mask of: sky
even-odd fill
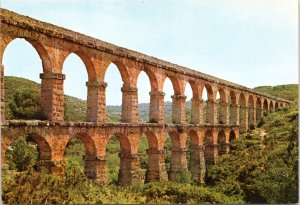
[[[73,30],[107,42],[146,54],[211,75],[251,88],[263,85],[273,85],[298,83],[298,0],[292,0],[42,0],[1,0],[1,8],[5,8],[21,14]],[[21,39],[17,39],[10,43],[4,53],[3,64],[5,68],[5,75],[12,75],[27,78],[40,83],[39,75],[42,71],[41,60],[30,44]],[[87,91],[85,84],[87,80],[87,74],[84,65],[78,56],[71,54],[63,64],[63,73],[67,75],[64,84],[65,94],[76,96],[82,99],[86,99]],[[122,80],[116,67],[111,64],[104,79],[108,83],[106,100],[108,105],[120,105]],[[150,83],[146,74],[142,72],[138,80],[139,103],[149,102]],[[166,100],[171,101],[170,96],[173,92],[171,83],[168,79],[165,84]],[[189,100],[193,94],[189,86],[185,91]]]

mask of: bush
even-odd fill
[[[265,123],[265,121],[263,117],[261,117],[258,122],[257,124],[257,128],[261,128]]]
[[[250,124],[249,127],[250,130],[254,130],[255,129],[255,125],[254,124]]]
[[[14,94],[13,99],[9,104],[9,107],[14,117],[18,119],[38,119],[42,120],[46,119],[43,113],[43,110],[41,106],[40,98],[40,94],[37,92],[33,91],[29,89],[24,89],[26,90],[19,91]]]
[[[11,149],[7,151],[6,156],[6,160],[9,165],[10,170],[11,169],[17,169],[17,171],[23,171],[27,169],[31,162],[35,162],[36,161],[38,157],[38,153],[36,148],[34,147],[37,146],[26,142],[25,138],[21,137],[12,143],[11,148]]]

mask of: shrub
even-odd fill
[[[43,110],[41,106],[39,93],[31,90],[29,89],[24,89],[26,90],[19,91],[14,94],[13,99],[9,104],[9,107],[14,117],[18,119],[39,119],[41,120],[46,119],[43,113]]]
[[[17,169],[17,171],[22,171],[26,170],[32,161],[36,161],[38,156],[38,153],[35,147],[35,145],[28,143],[24,140],[26,139],[22,137],[13,142],[11,146],[11,149],[7,151],[6,158],[10,169]]]
[[[258,122],[257,127],[257,128],[261,128],[265,123],[265,121],[263,117],[261,117]]]

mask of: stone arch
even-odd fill
[[[171,138],[172,145],[172,149],[175,148],[181,148],[182,146],[182,139],[181,141],[180,136],[178,132],[174,131],[170,131],[169,134]],[[184,144],[185,146],[185,142],[184,140]]]
[[[161,145],[160,147],[160,143],[164,144],[163,143],[163,139],[162,141],[158,139],[157,135],[153,132],[152,131],[148,131],[146,132],[145,133],[146,137],[147,137],[149,149],[160,149]]]
[[[213,145],[214,143],[213,134],[212,130],[208,129],[207,131],[206,129],[204,136],[203,143],[205,146],[209,145]]]
[[[29,133],[29,134],[22,135],[24,136],[18,134],[8,137],[6,137],[2,136],[1,149],[1,164],[4,165],[5,163],[5,158],[6,152],[9,146],[10,146],[18,139],[22,137],[25,137],[25,140],[28,142],[32,142],[36,144],[37,145],[38,159],[36,160],[41,161],[48,161],[52,160],[52,151],[50,146],[46,139],[40,135],[36,133]]]
[[[153,72],[152,70],[147,68],[147,67],[144,68],[140,71],[144,71],[148,77],[150,83],[151,89],[151,91],[157,91],[159,89],[158,86],[158,81],[157,77]],[[138,79],[141,72],[140,72],[137,77],[137,79]]]
[[[1,44],[1,57],[0,55],[1,62],[0,62],[2,65],[3,56],[7,47],[13,40],[18,39],[23,39],[31,45],[32,45],[38,54],[42,62],[43,72],[51,72],[52,70],[51,60],[47,51],[45,48],[39,41],[31,39],[27,37],[25,37],[20,36],[14,37],[8,36],[4,37],[2,35],[1,39],[2,43]]]
[[[88,134],[84,133],[77,133],[77,134],[73,136],[68,140],[71,140],[74,136],[78,136],[79,140],[80,139],[83,144],[85,148],[85,152],[87,156],[97,156],[97,151],[96,146],[94,141]]]
[[[192,129],[190,129],[187,135],[190,137],[190,144],[191,148],[200,148],[198,147],[203,145],[203,140],[201,135],[196,130]]]
[[[121,133],[115,133],[115,136],[117,136],[117,138],[120,144],[121,153],[126,154],[131,154],[132,152],[131,144],[129,139],[128,136],[125,135]]]
[[[219,93],[220,97],[220,101],[218,102],[227,102],[226,97],[225,89],[223,88],[218,88],[217,92],[216,93],[215,100],[218,100],[216,99],[217,97],[217,93]]]
[[[38,148],[39,154],[39,159],[42,160],[51,160],[52,158],[52,153],[51,148],[49,144],[45,138],[38,134],[34,133],[31,133],[27,135],[27,140],[36,143]]]
[[[255,122],[255,110],[254,103],[254,99],[252,95],[250,95],[248,99],[248,120],[249,126],[254,126]]]
[[[71,54],[75,54],[76,55],[81,59],[85,66],[88,76],[88,80],[91,81],[96,81],[97,79],[96,75],[96,71],[93,63],[91,59],[88,55],[81,51],[70,51],[72,52],[68,53],[62,61],[62,67],[66,60]],[[63,71],[63,66],[62,69]]]
[[[175,77],[167,75],[168,76],[164,79],[163,86],[164,84],[166,79],[169,78],[171,82],[173,87],[174,95],[181,95],[183,94],[182,90],[182,86],[179,80]]]
[[[128,71],[126,66],[122,63],[118,61],[112,61],[105,69],[103,72],[104,72],[104,80],[105,78],[107,69],[108,69],[111,64],[115,65],[117,68],[121,76],[121,78],[124,84],[122,85],[125,86],[130,87],[131,85],[131,80],[130,75]]]
[[[200,98],[200,92],[199,87],[195,81],[190,79],[188,82],[192,90],[193,96],[193,98],[198,99]]]
[[[202,91],[203,94],[203,90],[206,89],[207,95],[207,100],[213,102],[215,101],[214,94],[212,87],[210,84],[206,83],[205,85],[204,83],[204,87]],[[201,95],[202,97],[202,94]]]

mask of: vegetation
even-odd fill
[[[298,108],[296,105],[288,108],[283,108],[260,119],[258,128],[251,127],[250,132],[241,135],[239,139],[230,145],[231,153],[219,156],[219,164],[212,166],[207,166],[206,185],[200,186],[192,183],[190,173],[186,170],[177,182],[159,182],[146,184],[142,187],[125,187],[117,186],[118,173],[120,164],[119,154],[120,150],[120,145],[117,137],[112,137],[107,146],[107,158],[109,183],[105,185],[87,179],[84,175],[84,165],[83,157],[85,149],[80,139],[75,136],[69,141],[65,153],[65,176],[53,176],[42,171],[36,171],[35,165],[38,158],[37,146],[23,137],[16,140],[11,145],[6,153],[6,161],[7,167],[2,172],[2,198],[4,203],[32,203],[37,204],[48,203],[71,204],[80,204],[142,203],[162,204],[177,203],[223,203],[227,204],[254,203],[298,203]],[[15,96],[23,96],[22,90],[26,93],[26,86],[32,86],[29,82],[23,87],[18,78],[12,78],[15,82],[12,89],[6,90],[6,96],[9,96],[7,103],[15,102]],[[79,104],[83,106],[85,102],[66,96],[66,112],[70,113],[69,118],[73,120],[76,113],[74,109],[81,113]],[[139,156],[141,168],[147,169],[147,153],[148,143],[146,137],[142,135],[139,146]],[[171,137],[166,136],[165,143],[165,159],[167,171],[170,167],[171,155]],[[278,89],[288,98],[297,97],[297,93]],[[7,111],[12,119],[16,118],[14,110],[9,107]],[[25,104],[21,106],[35,107],[34,103]],[[30,98],[36,98],[34,93]],[[111,109],[117,112],[115,107]],[[110,115],[117,118],[117,115]],[[39,101],[31,101],[36,103]]]
[[[219,165],[207,167],[207,183],[218,191],[227,195],[236,196],[248,203],[296,203],[298,200],[298,107],[294,106],[290,108],[284,108],[267,116],[262,127],[251,131],[241,136],[239,140],[235,142],[231,145],[231,153],[220,157]]]
[[[288,84],[286,85],[268,86],[262,86],[256,87],[253,89],[262,92],[285,99],[293,101],[298,101],[298,84]]]

